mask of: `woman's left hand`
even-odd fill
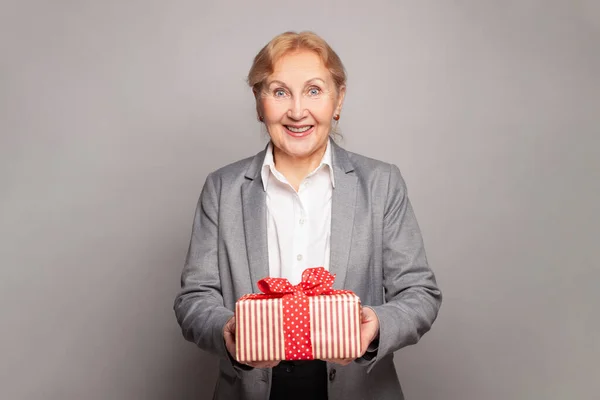
[[[377,336],[379,332],[379,321],[374,311],[368,307],[361,307],[361,327],[360,325],[361,333],[361,354],[358,358],[362,357],[371,343]],[[344,359],[325,359],[324,361],[344,365],[350,364],[356,358],[348,358]]]

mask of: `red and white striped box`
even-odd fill
[[[328,359],[356,358],[360,356],[360,298],[350,291],[329,290],[333,294],[321,295],[308,295],[298,291],[276,298],[259,298],[266,295],[259,294],[243,296],[236,304],[236,357],[239,362],[260,361]]]

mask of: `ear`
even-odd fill
[[[259,91],[255,88],[252,89],[255,98],[256,110],[258,116],[263,115],[263,113],[261,99]]]
[[[341,114],[341,112],[346,92],[346,87],[347,86],[343,85],[338,89],[338,94],[335,106],[335,113],[340,114]]]

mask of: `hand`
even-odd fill
[[[368,346],[374,341],[377,336],[379,332],[379,321],[377,316],[371,308],[367,307],[361,307],[361,353],[360,358],[364,355],[367,350]]]
[[[235,360],[236,358],[236,354],[235,331],[236,333],[235,315],[226,323],[223,330],[223,334],[227,350],[231,356]],[[259,361],[255,362],[248,362],[242,363],[255,368],[270,368],[274,367],[279,364],[279,361]]]
[[[358,358],[363,356],[371,342],[376,338],[379,331],[379,322],[375,312],[371,308],[365,307],[366,308],[361,307],[361,323],[360,327],[361,333],[361,354]],[[348,358],[344,359],[326,359],[325,361],[345,366],[352,362],[355,358]]]

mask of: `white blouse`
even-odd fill
[[[280,172],[275,168],[273,156],[273,144],[269,143],[263,164],[261,175],[266,196],[269,269],[269,276],[286,278],[293,284],[299,283],[304,269],[322,266],[329,271],[331,212],[331,201],[334,184],[331,149],[329,141],[320,165],[303,180],[297,192]]]

